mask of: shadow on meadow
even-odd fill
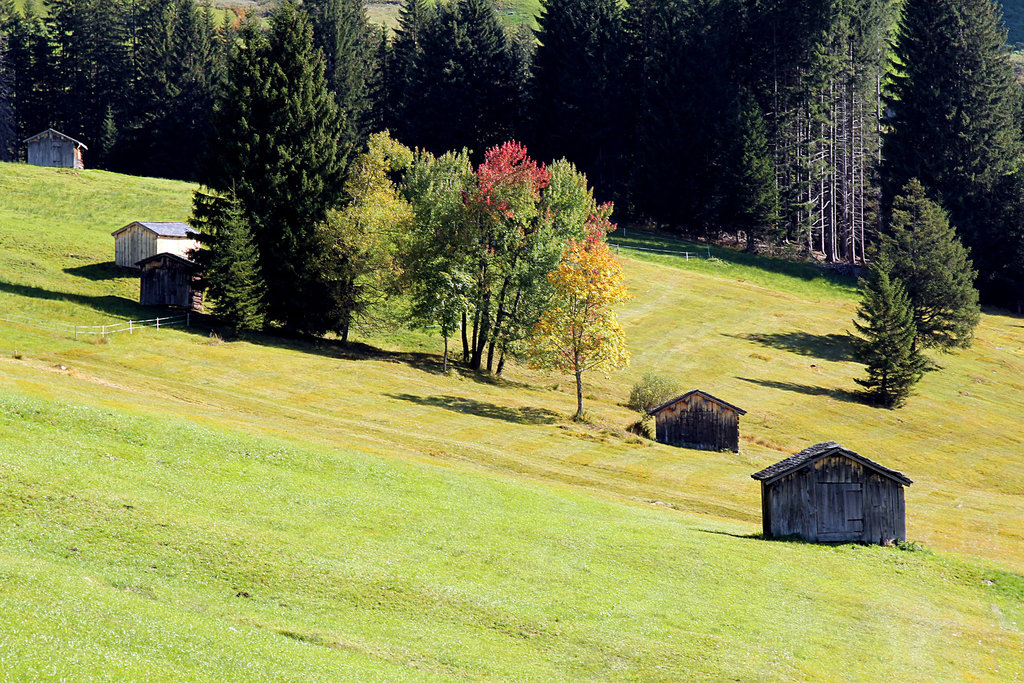
[[[554,424],[559,417],[559,413],[546,409],[529,407],[521,408],[513,408],[468,398],[447,395],[429,396],[419,396],[404,393],[400,394],[384,394],[389,398],[410,402],[425,406],[438,407],[455,412],[489,418],[517,424]]]
[[[101,263],[93,263],[86,265],[64,268],[63,272],[70,275],[94,281],[103,281],[131,277],[138,278],[141,271],[116,265],[113,261]]]
[[[55,301],[64,301],[88,307],[105,314],[126,318],[137,318],[152,317],[151,310],[141,306],[136,302],[124,297],[112,295],[94,296],[55,291],[34,286],[22,285],[0,280],[0,292],[8,293],[16,296]]]
[[[736,377],[742,381],[760,385],[770,388],[794,392],[817,397],[826,396],[841,401],[853,403],[864,403],[863,397],[856,392],[838,389],[773,380],[754,379],[742,377]]]
[[[840,362],[853,360],[853,348],[850,337],[844,334],[827,334],[821,335],[798,331],[774,333],[755,333],[740,335],[724,335],[731,337],[756,342],[765,346],[807,357],[812,357],[827,361]]]

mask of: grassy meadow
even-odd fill
[[[351,348],[264,336],[226,342],[209,325],[78,340],[26,324],[0,323],[0,680],[185,678],[191,680],[621,679],[674,680],[696,678],[1002,680],[1024,679],[1024,444],[1018,422],[1024,407],[1024,319],[987,311],[972,349],[936,359],[943,369],[927,374],[905,410],[886,411],[859,404],[845,331],[857,305],[852,282],[812,268],[720,250],[702,261],[629,248],[683,249],[673,240],[631,230],[615,236],[634,299],[621,312],[634,360],[626,371],[588,378],[586,403],[594,424],[573,424],[574,389],[569,379],[511,366],[502,380],[440,371],[440,339],[418,331],[361,336]],[[138,277],[113,265],[112,231],[133,220],[183,220],[189,215],[191,186],[171,181],[0,164],[0,318],[11,314],[85,325],[154,315],[136,304]],[[762,541],[758,485],[748,475],[804,447],[830,438],[909,476],[907,533],[923,550]],[[637,417],[623,406],[633,382],[646,370],[660,370],[745,408],[739,454],[679,450],[640,440],[622,430]]]

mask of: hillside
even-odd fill
[[[207,326],[150,330],[98,340],[0,320],[0,680],[47,678],[242,680],[566,679],[803,678],[1013,679],[1024,675],[1024,447],[1018,423],[1024,407],[1024,321],[995,311],[984,315],[973,349],[938,359],[944,369],[928,374],[905,410],[872,409],[854,401],[856,366],[842,337],[857,303],[850,283],[801,266],[718,251],[713,261],[621,250],[634,299],[622,314],[635,361],[629,370],[589,380],[593,427],[570,423],[574,392],[567,379],[512,367],[502,380],[439,373],[440,340],[422,332],[363,337],[353,349],[269,337],[226,342]],[[113,266],[111,231],[133,220],[177,220],[188,215],[191,187],[185,183],[0,164],[0,318],[13,314],[82,325],[153,314],[135,304],[138,280]],[[749,474],[807,445],[831,438],[909,476],[907,534],[927,551],[761,541],[759,491]],[[744,407],[739,455],[674,449],[634,439],[620,429],[636,418],[622,406],[636,377],[656,368]],[[636,246],[670,243],[630,231],[615,241]]]

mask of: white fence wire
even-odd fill
[[[79,336],[94,335],[104,337],[108,335],[126,332],[132,334],[137,330],[145,328],[156,328],[178,326],[183,325],[189,328],[191,321],[191,313],[187,312],[177,315],[140,320],[132,320],[122,321],[101,325],[81,325],[29,317],[16,314],[0,313],[0,322],[6,322],[33,328],[66,333],[73,336],[77,340]]]
[[[706,257],[702,252],[696,251],[687,251],[664,249],[637,246],[621,243],[613,242],[609,240],[609,244],[615,248],[616,253],[619,253],[620,248],[639,251],[655,253],[676,255],[681,256],[688,260],[691,258],[711,258],[710,247],[707,247]]]

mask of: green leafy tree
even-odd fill
[[[203,185],[221,193],[234,192],[254,236],[261,275],[266,287],[266,311],[268,320],[304,333],[321,333],[330,329],[331,301],[318,268],[321,261],[314,229],[341,200],[345,158],[337,143],[341,135],[342,121],[333,98],[325,83],[322,55],[314,48],[308,19],[289,0],[269,15],[269,30],[264,34],[254,22],[242,27],[242,47],[235,52],[215,122],[215,135],[202,176]],[[197,203],[194,212],[201,217],[202,205]]]
[[[862,299],[854,325],[861,336],[853,339],[856,358],[867,366],[867,379],[854,379],[866,389],[868,397],[878,404],[891,408],[903,406],[912,388],[922,375],[925,361],[915,346],[917,333],[910,299],[902,283],[890,276],[890,265],[884,257],[880,257],[871,265],[868,277],[860,282]]]
[[[990,0],[908,0],[904,3],[897,40],[893,52],[893,71],[888,102],[890,114],[884,145],[883,179],[889,201],[914,177],[950,212],[950,219],[978,265],[982,292],[998,302],[1008,295],[1003,275],[1018,250],[1006,237],[1016,232],[1006,208],[1007,187],[1021,163],[1020,91],[1011,68],[998,6]]]
[[[195,257],[203,266],[203,279],[208,297],[213,301],[215,314],[237,334],[241,331],[261,329],[264,319],[264,290],[258,267],[256,250],[252,236],[240,203],[232,197],[196,193],[196,202],[204,207],[201,219],[193,219],[193,226],[202,233],[205,249]]]
[[[345,185],[346,203],[343,208],[332,210],[317,230],[319,270],[327,284],[327,296],[331,302],[330,327],[340,333],[343,343],[347,343],[353,322],[359,318],[366,319],[371,309],[392,294],[398,281],[398,239],[409,230],[414,216],[412,206],[400,194],[390,176],[410,164],[412,153],[384,132],[370,136],[367,150],[355,158]]]
[[[945,351],[969,346],[980,317],[978,293],[973,284],[977,274],[965,249],[953,230],[943,209],[928,198],[920,182],[913,178],[896,199],[893,206],[889,232],[882,237],[882,251],[891,266],[891,276],[904,283],[911,302],[917,335],[916,347],[935,348]]]

